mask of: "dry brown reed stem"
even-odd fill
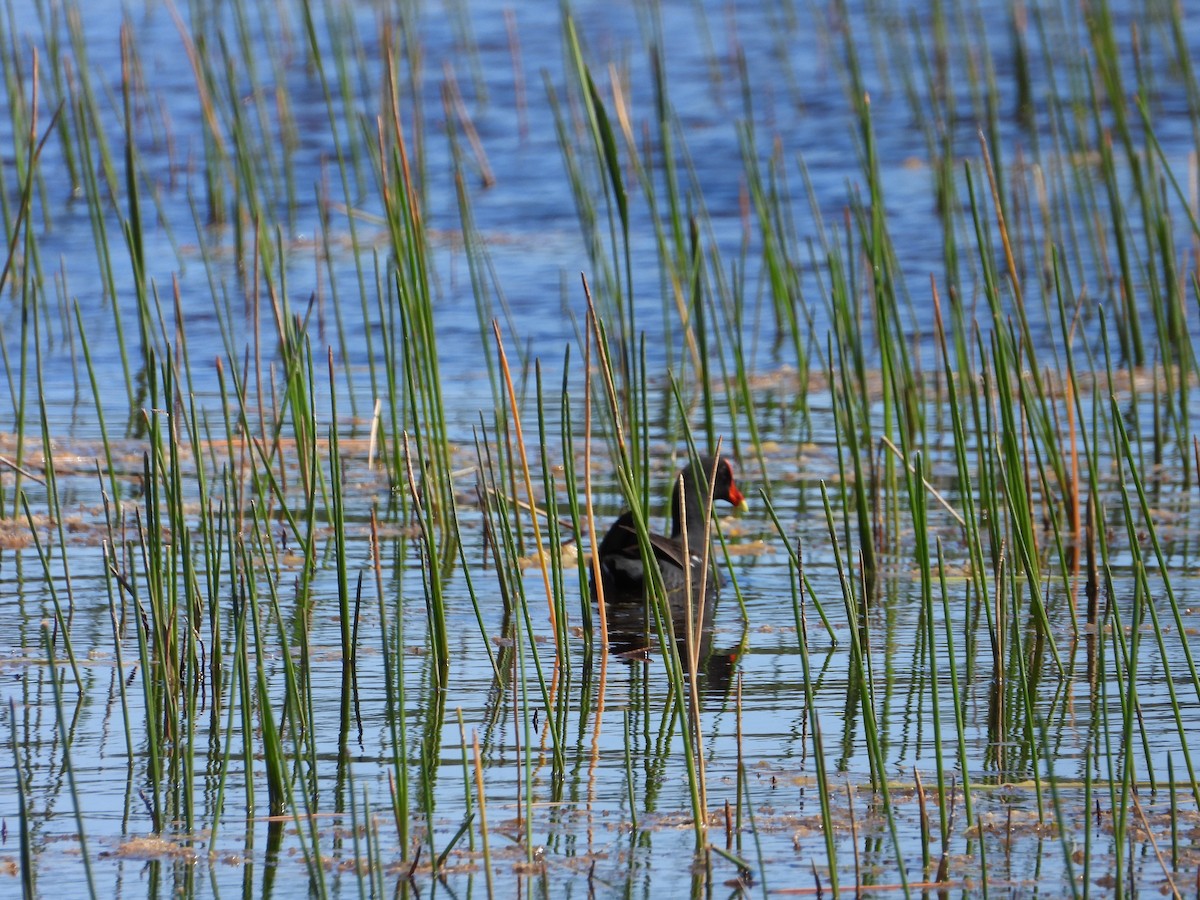
[[[922,476],[921,481],[928,493],[953,517],[960,527],[965,527],[966,523],[964,519],[950,504],[948,500]],[[880,439],[884,446],[896,456],[910,473],[915,475],[915,468],[905,459],[902,451],[886,436],[882,436]]]
[[[529,134],[527,108],[526,87],[522,61],[521,48],[515,14],[512,9],[505,7],[504,14],[506,30],[513,67],[513,82],[518,124],[518,136],[521,143],[525,143]]]
[[[592,580],[595,585],[601,638],[601,669],[596,728],[598,733],[602,713],[609,643],[608,636],[606,605],[600,570],[592,488],[592,412],[591,351],[594,338],[603,364],[607,366],[594,305],[586,276],[580,275],[587,305],[589,328],[585,330],[585,352],[584,425],[585,429],[584,450],[585,505],[589,539]],[[617,429],[619,442],[621,440],[619,419],[614,419]]]
[[[1161,867],[1172,896],[1178,900],[1182,900],[1182,895],[1171,876],[1171,868],[1165,860],[1156,840],[1151,826],[1140,803],[1137,791],[1131,791],[1132,804],[1140,820],[1156,857]],[[1174,785],[1170,788],[1174,791]]]
[[[924,851],[927,856],[930,843],[930,819],[927,806],[927,797],[919,771],[914,765],[913,769],[915,790],[918,802],[920,834]],[[926,875],[929,870],[926,866]]]
[[[493,320],[493,329],[498,350],[498,357],[509,400],[517,450],[520,458],[525,489],[531,505],[534,496],[528,459],[524,440],[518,403],[498,321]],[[549,619],[555,642],[555,672],[557,672],[561,656],[562,648],[559,644],[560,639],[548,565],[548,556],[543,544],[538,516],[530,514],[529,519],[533,529],[535,546],[546,595]],[[551,701],[553,696],[551,689]]]
[[[38,92],[39,80],[38,50],[34,47],[32,60],[31,113],[28,139],[30,148],[26,165],[26,182],[22,188],[21,200],[13,227],[3,268],[0,272],[0,292],[2,292],[11,271],[17,245],[22,233],[22,225],[28,216],[31,207],[34,186],[37,180],[35,176],[38,160],[46,143],[53,132],[63,108],[63,103],[59,104],[40,140],[36,140],[37,134]]]
[[[471,119],[457,82],[452,66],[447,62],[444,66],[445,87],[447,94],[447,106],[452,108],[469,142],[479,167],[482,187],[486,189],[493,186],[496,180],[481,140]]]
[[[487,822],[486,795],[484,786],[478,733],[473,731],[472,737],[475,784],[478,796],[478,804],[480,819],[480,833],[483,850],[483,859],[487,888],[488,898],[494,897],[494,889]]]
[[[46,481],[28,469],[20,465],[16,462],[4,456],[0,456],[0,465],[6,466],[18,473],[40,485],[45,487]]]
[[[200,101],[201,110],[211,136],[222,158],[229,158],[229,153],[219,123],[208,80],[205,76],[200,61],[200,55],[190,35],[186,24],[174,3],[168,3],[168,9],[179,33],[182,45],[191,67],[198,97]]]
[[[1023,297],[1002,204],[995,172],[984,133],[981,129],[978,134],[984,163],[1001,238],[1005,253],[1006,263],[1017,307],[1023,309]]]
[[[507,502],[529,512],[534,516],[549,520],[549,514],[535,503],[520,499],[519,497],[506,495],[497,489],[485,486],[482,493],[490,497],[504,497]],[[560,517],[555,520],[558,527],[573,532],[575,527],[570,520]],[[475,470],[474,469],[456,470],[456,474],[469,474]]]

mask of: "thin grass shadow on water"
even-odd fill
[[[1197,594],[1196,267],[1200,29],[1186,4],[845,4],[826,9],[590,6],[496,12],[459,1],[437,11],[296,3],[199,3],[182,10],[146,5],[116,23],[104,6],[19,1],[0,20],[4,88],[0,340],[7,418],[0,422],[0,588],[7,645],[0,648],[0,876],[27,895],[413,895],[747,894],[1181,896],[1197,881]]]

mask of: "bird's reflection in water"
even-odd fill
[[[664,634],[670,639],[667,627],[672,629],[685,675],[688,671],[689,629],[699,632],[697,675],[700,692],[708,698],[723,698],[729,694],[740,648],[714,648],[713,620],[716,602],[716,590],[707,590],[703,608],[688,614],[686,591],[676,590],[667,593],[670,622],[663,621]],[[622,602],[606,604],[606,615],[610,654],[631,663],[646,661],[660,650],[656,617],[648,603],[643,600],[639,602]],[[697,613],[703,613],[703,619],[697,623]]]

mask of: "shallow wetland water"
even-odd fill
[[[571,3],[87,3],[15,0],[0,15],[7,114],[0,117],[5,258],[0,309],[0,896],[811,896],[1184,896],[1200,885],[1200,736],[1197,379],[1200,12],[1178,3]],[[653,608],[606,608],[610,645],[587,578],[592,543],[631,504],[660,532],[688,445],[731,458],[747,509],[715,505],[713,559],[721,593],[693,666]]]

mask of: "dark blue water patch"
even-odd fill
[[[691,9],[667,8],[661,33],[644,34],[645,24],[604,18],[606,38],[589,41],[589,50],[604,58],[612,49],[629,64],[628,100],[639,116],[634,140],[643,141],[641,126],[652,103],[646,44],[661,38],[672,105],[683,127],[677,137],[695,168],[696,183],[723,254],[738,252],[743,190],[738,135],[744,115],[736,86],[711,82],[712,65],[730,78],[729,45],[744,48],[749,83],[765,87],[754,99],[759,152],[765,154],[777,139],[786,159],[804,159],[814,180],[823,215],[835,222],[862,185],[861,177],[845,167],[862,149],[842,82],[828,71],[838,43],[819,40],[823,28],[841,28],[839,23],[786,23],[791,79],[773,73],[781,43],[766,30],[721,28],[729,12],[710,10],[703,23],[713,32],[706,41]],[[479,69],[488,74],[487,100],[470,96],[497,184],[475,191],[474,207],[481,232],[500,257],[510,239],[516,249],[497,274],[519,316],[515,320],[518,340],[535,344],[572,338],[571,330],[546,332],[545,323],[561,318],[563,286],[570,297],[575,274],[593,269],[578,236],[557,148],[539,77],[526,78],[528,133],[519,137],[507,27],[498,10],[480,9],[470,20],[481,54]],[[195,134],[202,120],[189,68],[156,56],[154,48],[178,44],[174,23],[160,11],[135,20],[134,27],[147,38],[144,52],[155,90],[169,98],[146,109],[139,165],[162,202],[175,243],[190,244],[192,202],[203,211],[203,146]],[[886,211],[895,238],[902,241],[901,268],[921,310],[928,277],[941,272],[942,262],[926,149],[897,84],[871,81],[881,65],[867,40],[861,48],[885,190]],[[315,185],[327,183],[334,149],[320,86],[300,49],[283,63],[300,146],[278,156],[295,188],[295,208],[276,208],[290,224],[285,238],[317,239]],[[175,250],[151,215],[146,217],[151,276],[164,293],[177,270],[182,276],[183,306],[195,320],[192,352],[202,357],[224,349],[215,332],[202,330],[208,302],[191,303],[190,293],[208,289],[195,258],[180,269]],[[55,230],[45,238],[72,264],[67,277],[87,309],[101,309],[86,293],[96,282],[87,264],[93,239],[88,218],[77,211],[72,217],[56,216]],[[457,204],[444,160],[445,136],[438,127],[426,130],[426,159],[414,160],[428,176],[429,220],[434,229],[458,227]],[[423,101],[436,122],[440,116],[441,62],[462,51],[451,21],[428,16],[420,21],[427,54]],[[635,202],[635,294],[645,299],[645,325],[655,331],[662,288],[650,222]],[[522,42],[522,64],[527,76],[547,68],[561,93],[565,83],[556,54],[543,56],[559,39],[558,23],[521,10],[517,27],[528,20],[529,42]],[[92,61],[116,89],[111,25],[100,11],[85,27],[96,29]],[[122,320],[136,320],[119,228],[111,228]],[[1185,96],[1167,80],[1160,99],[1166,140],[1187,108]],[[297,305],[313,289],[316,267],[304,261],[290,273]],[[959,152],[976,155],[980,123],[966,116],[957,127]],[[112,323],[103,317],[86,321],[99,354],[111,347]],[[356,182],[351,201],[368,213],[377,213],[367,172],[364,193]],[[376,48],[366,9],[357,12],[368,62]],[[588,35],[601,31],[599,10],[584,6],[578,13]],[[448,346],[460,346],[457,313],[444,313]],[[1002,139],[1020,146],[1024,139],[1003,118]],[[983,23],[1004,34],[1004,20],[985,10]],[[813,233],[801,207],[795,216],[802,237]],[[219,278],[236,294],[234,274],[221,266]],[[285,203],[276,186],[263,184],[264,196]],[[62,164],[52,141],[43,165]],[[811,296],[820,295],[815,273],[805,273]],[[773,365],[779,360],[768,354],[752,359],[754,365]],[[447,351],[444,366],[450,375],[460,359]],[[374,113],[368,101],[353,111],[369,119]],[[923,313],[916,321],[926,335],[931,325]],[[746,272],[753,297],[757,267]],[[817,303],[816,330],[827,328]],[[362,123],[345,123],[344,139]],[[445,289],[461,295],[465,280]],[[253,104],[247,94],[245,115],[252,120]],[[598,83],[606,84],[608,71],[597,69]],[[800,100],[794,105],[779,101],[790,93]],[[792,192],[799,195],[799,178],[791,175]],[[1004,60],[1003,46],[992,46],[997,59]],[[466,72],[457,73],[460,84],[471,84]],[[901,11],[899,23],[920,10]],[[119,129],[109,139],[118,147]]]

